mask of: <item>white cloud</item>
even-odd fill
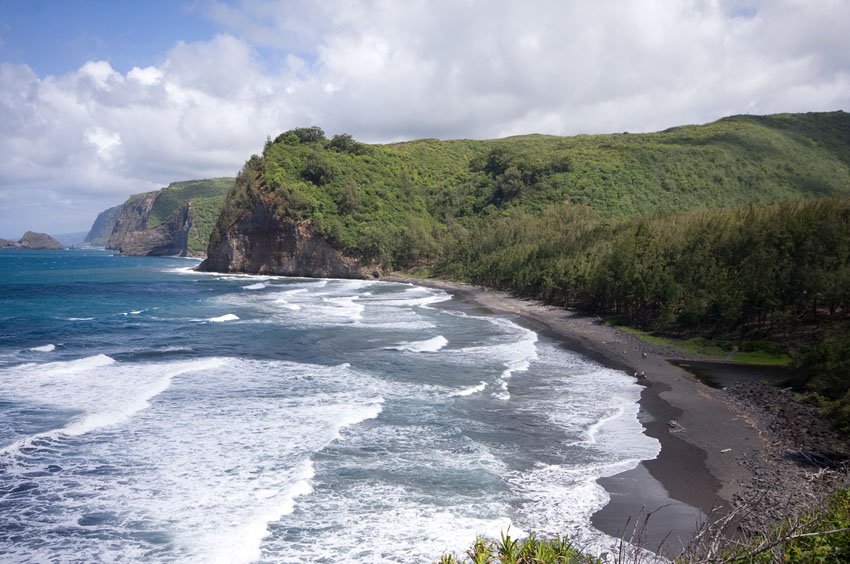
[[[85,227],[99,210],[123,200],[129,193],[154,188],[175,180],[235,173],[246,158],[260,149],[265,137],[292,127],[317,124],[330,133],[347,132],[368,142],[420,137],[491,137],[528,132],[565,133],[657,130],[681,123],[705,122],[728,114],[850,109],[850,50],[846,50],[846,30],[850,28],[850,2],[663,0],[602,2],[443,0],[328,2],[243,0],[239,5],[209,2],[209,13],[227,32],[203,42],[178,43],[155,65],[119,73],[106,61],[92,61],[65,75],[40,77],[23,65],[0,64],[0,198],[0,234],[12,235],[29,227],[62,232]],[[44,203],[37,216],[18,209],[7,193],[25,190]],[[84,217],[75,215],[88,204],[92,207]]]
[[[104,161],[112,161],[117,155],[121,146],[121,136],[116,132],[107,130],[100,127],[93,127],[86,130],[84,134],[86,141],[95,147],[97,156]]]
[[[163,72],[155,67],[148,67],[144,68],[134,67],[127,73],[127,79],[135,82],[142,86],[153,86],[160,83],[163,77]]]

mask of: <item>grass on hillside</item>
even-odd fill
[[[209,238],[217,220],[225,200],[225,195],[205,198],[193,198],[189,200],[192,219],[192,224],[188,234],[187,250],[190,255],[197,256],[202,256],[206,254]]]
[[[761,343],[757,342],[745,343],[738,343],[734,341],[718,341],[702,337],[693,337],[686,339],[678,339],[659,335],[622,324],[609,317],[606,322],[614,326],[619,330],[637,337],[645,342],[663,346],[686,353],[701,355],[716,360],[721,360],[744,364],[768,366],[788,366],[791,362],[791,357],[787,352],[778,352],[776,343]]]
[[[772,116],[735,116],[704,125],[678,127],[663,132],[640,134],[582,135],[571,137],[531,135],[492,140],[422,140],[386,145],[364,145],[349,139],[346,144],[326,139],[320,129],[292,130],[267,143],[262,156],[246,164],[246,173],[262,192],[274,196],[284,217],[309,218],[320,233],[344,250],[391,268],[402,268],[435,258],[454,233],[521,211],[534,214],[555,205],[588,206],[604,221],[689,209],[756,204],[809,197],[850,193],[850,115],[841,112],[814,114],[780,114]],[[235,197],[232,202],[246,202],[251,198]],[[247,180],[236,191],[247,190]]]
[[[234,178],[221,177],[217,178],[176,182],[172,183],[159,193],[147,222],[147,229],[154,228],[165,222],[174,211],[191,199],[223,197],[233,186]]]

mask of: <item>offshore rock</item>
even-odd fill
[[[197,270],[215,272],[232,272],[318,278],[373,278],[381,276],[380,268],[363,264],[357,258],[349,256],[334,247],[316,231],[308,220],[296,221],[278,216],[275,212],[275,205],[254,194],[248,204],[239,207],[239,214],[235,220],[228,221],[223,214],[213,232],[205,261],[199,266]]]
[[[40,233],[31,231],[27,231],[22,238],[17,241],[8,240],[4,239],[0,239],[0,248],[40,249],[63,249],[64,245],[49,235],[44,233]]]

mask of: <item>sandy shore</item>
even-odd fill
[[[599,318],[584,316],[568,310],[514,297],[506,293],[447,281],[394,278],[387,279],[443,289],[460,299],[478,304],[496,313],[517,315],[531,325],[561,340],[567,348],[585,355],[606,366],[621,369],[630,374],[644,373],[639,417],[647,434],[661,442],[661,452],[656,459],[643,461],[636,469],[598,481],[612,496],[609,504],[593,516],[594,527],[618,537],[626,527],[628,517],[655,510],[644,532],[643,545],[653,550],[665,539],[665,553],[676,553],[695,530],[698,521],[715,507],[729,508],[765,491],[765,478],[783,482],[782,487],[795,489],[798,480],[810,483],[810,469],[801,468],[785,454],[789,447],[797,449],[795,437],[778,438],[753,396],[768,395],[764,393],[739,396],[703,384],[691,373],[669,361],[705,360],[651,344],[602,323]],[[787,512],[789,499],[771,499]],[[815,415],[808,414],[807,426]],[[765,516],[776,514],[765,510]]]

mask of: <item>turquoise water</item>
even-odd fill
[[[657,442],[643,435],[637,416],[640,388],[625,374],[596,365],[506,317],[487,315],[439,290],[394,283],[196,274],[187,259],[118,257],[104,251],[0,251],[0,558],[16,561],[304,562],[430,562],[446,550],[462,551],[478,533],[496,535],[502,530],[573,534],[587,546],[605,547],[611,540],[590,526],[590,515],[608,500],[594,479],[620,472],[658,454]]]

